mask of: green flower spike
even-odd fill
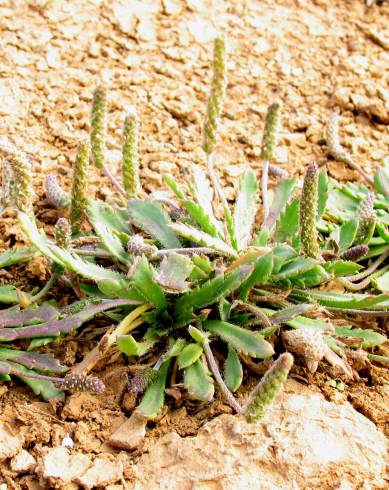
[[[69,220],[61,216],[57,221],[55,225],[55,240],[58,247],[65,249],[69,249],[71,241],[71,226]]]
[[[208,102],[207,111],[203,129],[203,143],[202,148],[207,155],[211,154],[215,148],[219,122],[222,110],[223,99],[226,85],[226,44],[224,36],[220,36],[215,39],[214,44],[213,77],[211,86],[211,90]]]
[[[320,249],[319,248],[316,221],[318,205],[318,190],[319,172],[317,164],[314,162],[308,166],[304,180],[301,197],[300,208],[300,235],[303,252],[308,256],[314,258],[318,258]]]
[[[17,209],[25,213],[30,216],[33,216],[33,200],[34,196],[32,172],[32,164],[30,160],[24,152],[18,150],[14,147],[10,145],[0,145],[0,154],[8,163],[12,170],[13,177],[7,185],[8,187],[5,192],[11,199],[10,204],[14,200]]]
[[[88,143],[84,143],[80,145],[74,166],[72,190],[72,198],[70,216],[70,220],[72,227],[72,233],[79,233],[82,222],[85,209],[86,211],[88,193],[87,184],[88,171],[90,148]]]
[[[123,133],[123,149],[122,147],[123,165],[122,169],[123,175],[123,185],[129,197],[134,198],[138,197],[141,191],[141,186],[139,176],[139,166],[138,143],[138,118],[135,109],[131,109],[127,114],[124,124]]]
[[[376,215],[374,209],[374,205],[375,195],[373,192],[369,192],[364,198],[360,205],[358,213],[358,226],[354,243],[357,245],[368,244],[373,235],[375,227],[376,221]]]
[[[243,408],[242,413],[245,417],[247,422],[252,423],[256,422],[262,419],[266,413],[266,412],[283,386],[283,385],[286,380],[294,361],[293,356],[289,353],[282,353],[279,357],[265,374],[259,383],[252,392],[248,401]]]
[[[279,130],[280,122],[280,107],[278,103],[273,103],[275,104],[270,105],[267,112],[263,136],[262,140],[261,157],[264,160],[271,161],[275,159],[274,153],[276,148]]]
[[[93,101],[91,119],[91,131],[90,138],[93,163],[97,168],[102,169],[106,162],[106,151],[105,142],[107,130],[107,108],[106,110],[107,102],[107,95],[105,87],[101,86],[98,86],[95,91]]]

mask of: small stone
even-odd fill
[[[149,19],[145,18],[140,20],[139,24],[137,26],[137,38],[141,41],[149,42],[154,41],[155,41],[156,37],[156,31],[155,24]]]
[[[3,422],[0,422],[0,462],[12,457],[16,455],[22,448],[22,441],[21,437],[13,431],[11,427],[7,424]]]
[[[10,463],[10,469],[17,473],[26,473],[32,471],[36,464],[36,460],[27,450],[22,449],[17,455],[13,457]]]
[[[79,484],[85,489],[89,490],[96,487],[102,488],[106,488],[107,485],[115,483],[123,478],[123,464],[116,456],[108,454],[101,454],[96,457],[91,466],[84,474],[75,478],[74,481]]]
[[[210,42],[218,35],[218,31],[216,30],[214,26],[209,20],[202,18],[197,18],[199,19],[192,20],[187,23],[187,27],[189,32],[193,37],[196,42],[205,44]]]
[[[91,463],[90,459],[87,455],[79,453],[70,454],[67,448],[61,447],[57,447],[55,448],[48,448],[37,469],[37,473],[44,478],[51,480],[59,480],[62,482],[72,482],[77,476],[81,476],[90,467]]]
[[[179,2],[172,0],[162,0],[162,2],[163,10],[164,14],[173,16],[179,14],[181,11],[181,6]]]

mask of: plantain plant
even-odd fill
[[[389,270],[384,263],[389,254],[389,174],[385,167],[379,169],[374,179],[374,193],[364,185],[336,183],[313,163],[308,166],[301,192],[298,180],[275,171],[269,173],[280,176],[260,227],[255,226],[260,213],[258,180],[255,172],[247,166],[240,180],[233,205],[226,200],[212,157],[217,150],[217,137],[226,82],[226,54],[224,37],[215,41],[214,74],[204,127],[203,148],[207,158],[208,175],[199,164],[193,166],[190,180],[184,185],[164,176],[171,195],[160,199],[152,195],[140,199],[139,154],[137,143],[138,122],[133,112],[125,119],[123,149],[123,185],[111,174],[120,193],[118,204],[113,205],[89,198],[85,190],[87,185],[87,146],[82,146],[76,160],[72,198],[55,187],[59,209],[70,205],[71,226],[62,221],[57,227],[57,241],[51,240],[39,229],[29,209],[19,211],[20,225],[34,248],[17,252],[20,262],[38,253],[52,261],[52,276],[71,285],[73,277],[78,276],[78,289],[86,298],[62,309],[41,300],[47,291],[27,295],[23,310],[17,288],[10,286],[0,287],[0,303],[15,304],[0,313],[0,340],[3,344],[29,338],[30,344],[26,352],[0,346],[0,372],[7,377],[11,374],[18,376],[47,398],[62,395],[56,384],[62,388],[81,387],[101,391],[102,385],[87,376],[100,358],[114,345],[140,367],[129,386],[135,393],[145,393],[135,413],[146,420],[156,417],[162,408],[170,373],[181,383],[191,398],[208,403],[214,396],[216,383],[227,402],[251,422],[260,419],[285,380],[294,360],[290,354],[282,354],[242,407],[234,395],[243,382],[245,365],[253,359],[269,360],[282,346],[303,360],[311,372],[331,364],[351,379],[357,375],[350,360],[362,351],[368,361],[388,365],[388,358],[375,352],[387,337],[371,329],[355,326],[354,315],[380,317],[389,315]],[[56,382],[42,372],[63,373],[65,368],[35,349],[79,328],[95,315],[105,313],[118,322],[116,328],[106,333],[99,343],[69,375]],[[106,92],[99,88],[95,95],[91,136],[93,160],[98,167],[105,167]],[[262,202],[268,203],[268,174],[277,139],[279,106],[272,104],[265,125],[262,154],[266,176],[262,181]],[[16,261],[7,251],[0,259],[6,266]],[[338,292],[332,286],[336,283],[350,292]],[[86,232],[83,225],[88,221],[93,232]],[[336,320],[347,315],[348,325]],[[156,359],[151,366],[146,361]]]

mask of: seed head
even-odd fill
[[[123,185],[130,198],[137,198],[141,190],[141,186],[139,176],[139,166],[138,143],[138,120],[135,109],[129,111],[125,119],[123,131],[123,146],[122,150],[123,158],[123,165],[122,169],[123,173]]]
[[[57,180],[57,176],[54,174],[49,174],[46,178],[46,194],[48,199],[55,207],[60,209],[64,209],[70,206],[71,201],[71,197],[69,193],[64,191],[59,184]]]
[[[276,103],[269,106],[268,111],[266,117],[264,130],[262,142],[261,159],[269,161],[274,160],[274,152],[276,148],[278,135],[279,130],[280,120],[279,104]]]
[[[79,146],[78,153],[74,165],[72,189],[72,198],[70,214],[70,220],[72,227],[72,233],[79,233],[83,219],[83,215],[86,209],[88,193],[88,176],[89,154],[90,152],[88,143],[84,143]]]
[[[96,167],[102,169],[106,162],[106,149],[105,142],[107,130],[107,108],[106,110],[107,102],[107,93],[104,86],[98,86],[95,91],[93,101],[91,119],[91,131],[90,138],[93,162]]]
[[[214,42],[213,76],[211,86],[211,90],[208,102],[207,111],[203,129],[203,143],[202,148],[207,155],[211,154],[215,148],[219,123],[222,110],[223,99],[225,91],[226,81],[226,45],[225,38],[223,35],[216,38]]]
[[[158,373],[159,372],[149,368],[145,368],[135,373],[133,377],[129,381],[129,388],[130,392],[137,393],[143,393],[146,389],[155,379]]]
[[[376,220],[376,215],[374,209],[375,194],[373,192],[369,192],[365,197],[361,203],[358,212],[358,226],[354,243],[358,245],[361,244],[368,244],[374,233],[375,226]]]
[[[316,221],[318,206],[318,192],[319,172],[317,164],[314,162],[308,166],[304,180],[301,196],[300,207],[300,236],[303,252],[308,256],[314,258],[318,258],[320,249],[319,248]]]
[[[65,249],[69,249],[71,241],[71,226],[69,220],[66,218],[62,217],[57,220],[55,227],[55,240],[57,245],[61,248]]]
[[[85,375],[87,374],[70,373],[64,377],[61,383],[62,388],[65,389],[77,391],[87,391],[95,393],[103,393],[106,388],[104,382],[100,379],[96,377]]]
[[[131,254],[136,255],[144,255],[148,258],[152,258],[155,254],[158,249],[153,245],[147,244],[141,235],[137,234],[137,235],[132,236],[127,245],[127,249]]]
[[[262,419],[286,380],[294,361],[293,356],[289,353],[283,353],[279,357],[265,374],[261,380],[252,392],[248,401],[242,409],[242,413],[246,418],[249,423],[253,423]]]
[[[366,245],[357,245],[345,251],[339,257],[343,260],[350,261],[354,261],[354,262],[359,260],[368,253],[369,249],[370,248]]]
[[[326,140],[329,154],[336,160],[348,164],[352,163],[352,158],[350,154],[342,147],[339,141],[339,131],[338,116],[336,113],[332,113],[329,118],[327,123]]]
[[[11,176],[10,187],[5,191],[14,201],[17,209],[25,213],[30,216],[33,216],[33,202],[34,196],[32,170],[32,162],[24,152],[17,150],[14,146],[1,144],[0,147],[0,154],[4,162],[5,159],[8,163],[6,165],[12,167]]]

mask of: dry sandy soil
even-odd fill
[[[103,81],[109,89],[110,117],[108,147],[113,170],[120,160],[120,136],[126,105],[136,105],[141,117],[142,184],[147,192],[162,186],[163,173],[185,179],[190,162],[204,162],[200,147],[202,122],[209,86],[213,39],[218,31],[224,31],[229,39],[229,81],[216,163],[230,195],[234,195],[234,185],[246,162],[260,170],[260,141],[267,105],[279,100],[283,107],[283,128],[279,156],[280,166],[298,175],[313,158],[325,161],[325,153],[321,144],[326,119],[332,110],[340,112],[343,143],[370,174],[387,154],[389,113],[388,76],[388,37],[389,3],[377,2],[368,7],[363,0],[203,0],[43,1],[0,1],[0,139],[7,138],[32,155],[35,163],[37,195],[36,214],[49,233],[59,214],[47,203],[42,186],[46,174],[56,170],[64,187],[69,188],[69,176],[78,143],[88,137],[90,104],[95,86]],[[114,355],[102,373],[107,383],[116,387],[101,397],[84,394],[69,397],[64,407],[43,403],[18,384],[0,386],[0,416],[23,432],[26,448],[39,452],[45,446],[58,445],[67,433],[73,437],[76,448],[94,454],[114,451],[103,442],[136,406],[134,396],[126,392],[126,375]],[[347,399],[382,429],[388,431],[388,410],[385,406],[385,371],[375,367],[365,381],[351,386],[342,394],[326,387],[324,373],[308,380],[319,385],[328,397]],[[193,435],[206,419],[231,410],[218,399],[206,408],[168,397],[171,408],[150,432],[144,446],[130,456],[134,460],[159,436],[173,428],[183,435]],[[0,283],[12,282],[15,277],[32,285],[41,284],[47,273],[41,261],[33,261],[26,267],[15,267],[0,272]],[[79,361],[92,344],[93,335],[90,328],[80,339],[68,341],[59,349],[61,360],[69,366]],[[5,216],[0,221],[0,250],[24,240],[13,218]],[[7,468],[2,468],[3,476],[10,488],[38,488],[35,475],[17,477]],[[356,173],[329,160],[327,167],[330,175],[342,180],[359,179]],[[100,198],[110,197],[114,193],[106,179],[94,176]],[[124,457],[127,462],[125,478],[132,479],[130,458]],[[57,293],[56,299],[66,303],[70,292]]]

